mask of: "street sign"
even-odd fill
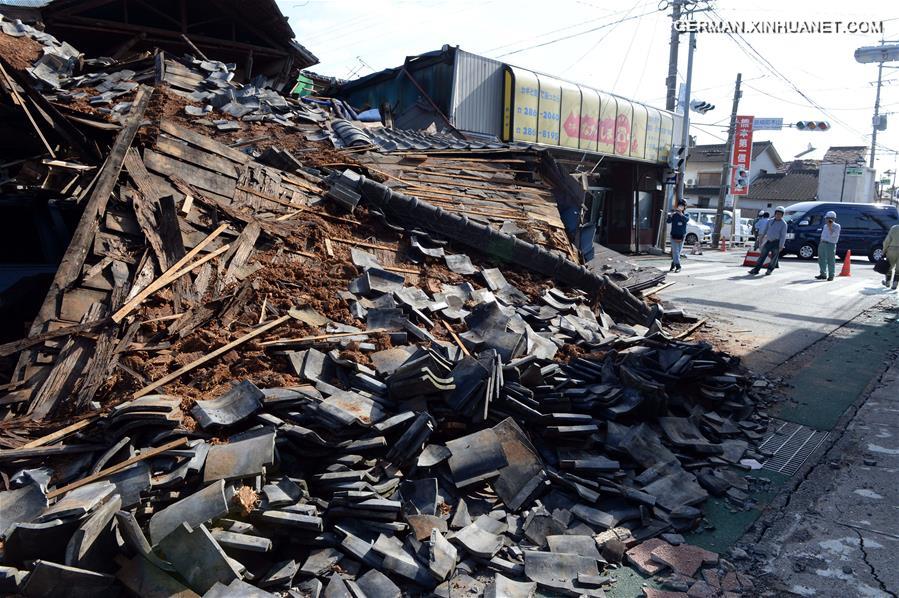
[[[781,130],[783,127],[783,118],[755,118],[753,122],[753,131],[766,130]]]
[[[879,46],[872,46],[855,49],[854,56],[857,62],[862,63],[887,62],[899,60],[899,44],[882,44]]]
[[[847,176],[864,176],[864,168],[856,166],[847,166],[845,172]]]
[[[752,158],[752,146],[753,116],[736,116],[736,123],[731,163],[733,167],[731,175],[731,194],[735,196],[743,196],[748,195],[749,189],[748,177],[738,177],[737,174],[741,169],[748,173],[751,169],[750,166]]]

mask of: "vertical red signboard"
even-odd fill
[[[739,170],[743,169],[749,174],[752,156],[752,140],[753,116],[737,116],[736,121],[732,160],[732,165],[730,193],[734,196],[740,196],[747,195],[749,190],[748,179],[748,175],[745,179],[745,184],[742,186],[738,185],[737,177]]]

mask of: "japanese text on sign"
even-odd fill
[[[750,171],[752,155],[752,146],[753,116],[737,116],[736,121],[732,162],[731,185],[730,194],[736,196],[746,196],[749,191],[748,179],[738,179],[737,174],[740,170]]]

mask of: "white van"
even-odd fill
[[[696,243],[707,244],[711,244],[711,235],[712,229],[707,225],[700,224],[690,215],[688,209],[687,214],[689,218],[687,225],[684,243],[687,247],[695,245]],[[671,223],[667,224],[667,238],[670,240]]]
[[[745,242],[751,238],[751,227],[741,223],[737,224],[737,234],[735,239],[734,230],[734,219],[733,212],[729,210],[723,212],[724,218],[721,231],[721,236],[730,241],[736,240]],[[701,224],[708,225],[713,231],[717,214],[717,210],[712,208],[700,208],[688,207],[685,213]]]

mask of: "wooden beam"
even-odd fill
[[[688,337],[705,324],[707,320],[706,318],[703,318],[685,331],[677,335],[674,339],[680,340]]]
[[[31,441],[18,448],[37,448],[61,439],[68,435],[78,431],[86,427],[96,419],[96,416],[91,416],[58,430],[54,432]]]
[[[133,398],[139,398],[166,384],[173,381],[182,375],[212,360],[242,344],[284,323],[292,317],[288,315],[284,315],[248,333],[233,341],[232,341],[154,382],[140,389],[133,394]]]
[[[60,488],[55,489],[47,494],[48,499],[64,494],[72,490],[102,479],[120,471],[136,463],[158,455],[167,451],[175,449],[187,444],[188,440],[185,436],[158,447],[144,451],[139,454],[124,461],[104,469],[96,473],[78,480]]]
[[[209,137],[192,131],[173,122],[168,120],[162,120],[159,125],[159,129],[163,132],[200,148],[229,159],[239,164],[246,164],[252,160],[249,156],[235,149],[216,141]]]
[[[356,332],[349,332],[326,334],[316,335],[291,339],[281,339],[263,342],[259,345],[264,347],[277,346],[292,345],[334,338],[339,338],[355,336],[364,336],[378,333],[394,331],[390,329],[376,329]]]
[[[142,121],[153,92],[152,88],[142,85],[138,89],[129,113],[103,165],[99,170],[93,185],[93,190],[85,205],[80,219],[45,298],[29,332],[30,337],[40,334],[44,325],[50,320],[57,317],[58,306],[63,290],[69,287],[80,275],[87,255],[93,245],[94,237],[98,229],[101,216],[105,211],[110,196],[118,181],[127,149],[131,146]],[[20,379],[24,374],[24,368],[30,358],[30,351],[21,353],[16,369],[16,374]]]

